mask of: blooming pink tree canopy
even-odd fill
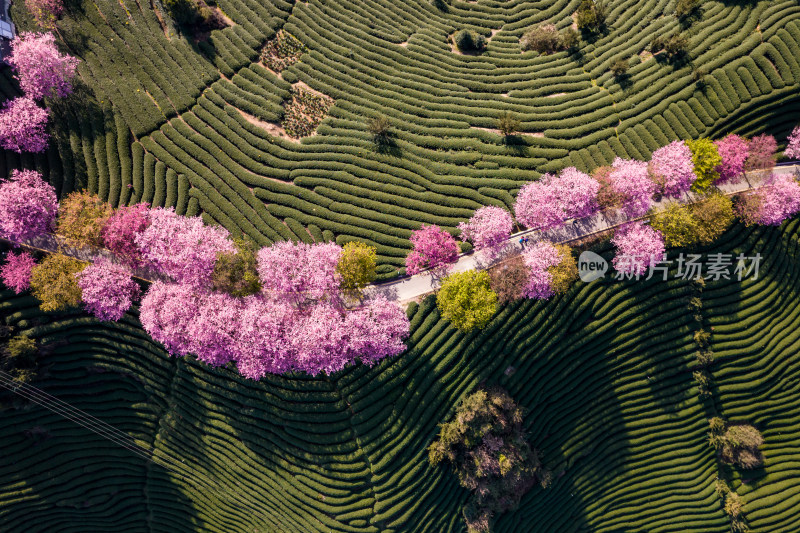
[[[266,298],[259,295],[245,297],[242,305],[239,326],[236,337],[237,353],[236,363],[240,374],[247,378],[257,380],[269,373],[280,374],[290,372],[296,365],[290,332],[298,310],[286,301]]]
[[[413,248],[406,258],[406,272],[410,275],[416,274],[427,268],[438,270],[444,269],[448,264],[456,261],[459,253],[458,245],[452,235],[435,225],[422,225],[420,229],[413,232],[410,238]]]
[[[36,153],[42,152],[48,147],[49,135],[45,130],[49,117],[49,110],[38,107],[35,101],[28,97],[18,97],[5,103],[3,108],[0,112],[0,148],[20,153],[24,151]]]
[[[0,269],[0,278],[5,286],[13,290],[16,294],[20,294],[30,287],[31,271],[36,264],[36,260],[31,254],[24,252],[18,254],[10,252],[6,256],[6,263]]]
[[[149,211],[150,224],[143,232],[135,234],[134,241],[141,251],[143,259],[153,264],[158,271],[168,276],[177,282],[197,286],[209,285],[218,252],[232,252],[236,249],[228,237],[228,231],[221,227],[206,226],[200,217],[187,217],[176,215],[173,209],[156,208]]]
[[[669,144],[656,150],[653,154],[649,165],[649,169],[652,179],[661,189],[663,195],[677,197],[683,192],[688,191],[696,178],[691,150],[683,141],[674,141]]]
[[[189,332],[189,325],[198,312],[201,297],[191,285],[186,284],[166,283],[158,281],[150,286],[141,301],[139,319],[146,332],[155,340],[163,344],[170,354],[180,356],[189,355],[193,340]]]
[[[740,208],[740,213],[745,222],[765,225],[778,226],[785,220],[800,212],[800,184],[789,175],[781,174],[774,174],[767,180],[766,184],[751,194],[750,201],[743,204],[744,209]]]
[[[638,217],[646,214],[653,202],[653,195],[659,186],[651,180],[646,162],[616,158],[612,165],[612,169],[608,177],[611,183],[612,188],[624,198],[622,208],[625,213],[633,217]]]
[[[513,227],[512,217],[508,211],[500,207],[494,206],[486,206],[477,210],[467,223],[458,223],[461,231],[461,239],[471,241],[476,249],[495,248],[501,245],[510,237]]]
[[[25,0],[26,7],[38,25],[45,29],[54,30],[56,26],[56,22],[58,18],[62,13],[64,8],[62,0]]]
[[[320,243],[312,244],[285,242],[278,242],[259,251],[257,256],[258,264],[257,268],[262,284],[263,291],[274,298],[283,298],[298,305],[308,299],[317,299],[337,296],[340,280],[336,270],[342,248],[334,243]]]
[[[113,321],[119,321],[140,293],[140,289],[136,282],[132,279],[131,274],[125,267],[113,263],[106,259],[101,259],[90,264],[76,275],[81,292],[81,296],[85,308],[100,320]]]
[[[716,183],[724,183],[743,173],[745,162],[748,156],[748,142],[743,138],[733,134],[730,134],[720,140],[714,141],[718,149],[719,154],[722,158],[722,162],[716,169],[720,176]]]
[[[800,159],[800,124],[793,129],[793,130],[787,139],[787,146],[784,152],[785,156],[791,159]]]
[[[745,162],[745,170],[762,170],[769,171],[774,167],[776,162],[777,142],[773,136],[765,134],[761,134],[752,138],[748,143],[748,156]]]
[[[22,89],[26,97],[36,100],[52,96],[64,97],[72,93],[72,83],[79,60],[71,56],[60,54],[55,43],[55,36],[51,33],[38,34],[31,32],[22,32],[11,43],[11,54],[8,58],[8,62],[16,72]]]
[[[148,204],[140,203],[133,206],[123,206],[117,209],[114,213],[106,222],[102,230],[103,244],[120,259],[130,266],[138,266],[143,263],[142,252],[135,242],[136,236],[141,234],[150,224]]]
[[[202,361],[217,367],[234,360],[240,373],[249,379],[259,379],[268,373],[305,372],[312,375],[335,372],[358,359],[369,365],[405,350],[404,338],[408,335],[410,327],[404,310],[380,297],[369,301],[362,307],[347,311],[328,301],[319,301],[300,308],[285,300],[269,298],[267,294],[253,295],[240,299],[224,293],[211,293],[185,285],[155,282],[142,300],[140,316],[143,328],[174,355],[194,354]]]
[[[38,172],[31,170],[13,170],[11,179],[0,182],[0,235],[14,241],[21,241],[29,239],[50,231],[54,223],[58,208],[57,198],[54,188],[43,180]]]
[[[523,259],[529,270],[529,278],[527,286],[523,290],[523,296],[527,298],[542,299],[550,298],[554,293],[551,286],[552,277],[548,269],[559,264],[561,260],[561,256],[558,250],[552,243],[545,241],[539,241],[523,253]]]
[[[600,185],[595,179],[573,167],[569,167],[562,170],[558,176],[546,174],[538,181],[526,184],[519,192],[515,206],[516,219],[529,228],[535,228],[540,227],[544,229],[561,225],[569,218],[580,218],[592,215],[598,208],[596,199]]]
[[[617,247],[617,252],[613,260],[613,264],[616,270],[622,274],[630,274],[638,276],[644,274],[648,268],[661,260],[665,251],[664,239],[661,233],[640,221],[636,221],[625,225],[617,231],[611,241]]]
[[[226,293],[215,292],[204,293],[200,296],[195,314],[184,326],[187,330],[189,342],[185,349],[188,353],[194,353],[199,360],[213,366],[221,366],[233,360],[237,357],[236,344],[236,336],[241,324],[241,313],[242,301]]]

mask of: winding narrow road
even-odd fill
[[[530,229],[513,234],[506,242],[499,255],[505,259],[521,253],[523,249],[519,241],[521,237],[527,237],[533,241],[546,240],[556,243],[569,243],[613,229],[634,219],[618,211],[613,212],[601,212],[589,217],[574,220],[561,227],[546,230]],[[404,304],[436,291],[440,279],[429,270],[413,276],[405,276],[395,280],[371,285],[365,292],[369,295],[383,294],[387,299]],[[94,261],[102,257],[113,258],[112,254],[107,250],[90,247],[77,247],[69,245],[63,238],[53,234],[48,234],[20,243],[23,247],[44,252],[62,253],[85,261]],[[484,250],[460,255],[458,260],[449,267],[448,272],[461,272],[473,269],[484,269],[493,263]],[[754,171],[742,176],[739,180],[717,186],[726,196],[761,187],[764,172]],[[703,197],[693,193],[686,193],[683,197],[676,199],[662,199],[654,204],[655,209],[664,207],[673,202],[687,204],[699,201]],[[148,282],[162,279],[159,275],[148,269],[138,267],[133,273],[135,277]],[[800,175],[800,164],[790,163],[776,166],[772,173]]]

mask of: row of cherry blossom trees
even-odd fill
[[[47,98],[64,97],[72,93],[72,84],[78,63],[76,58],[60,53],[56,45],[54,33],[44,33],[22,32],[11,43],[11,54],[6,61],[14,70],[24,95],[7,101],[0,110],[0,147],[18,152],[42,152],[48,147],[49,135],[46,129],[49,118],[49,109],[36,104]],[[47,13],[52,14],[53,20],[61,10],[55,4],[51,5],[52,0],[35,0],[34,14],[38,13],[42,20],[47,19]]]
[[[587,217],[606,209],[621,209],[628,217],[636,219],[648,215],[657,197],[678,198],[689,191],[708,194],[715,185],[726,183],[748,171],[770,174],[776,159],[777,141],[770,135],[760,135],[748,140],[732,134],[716,141],[705,139],[673,142],[656,150],[648,162],[618,158],[611,165],[595,169],[590,175],[571,167],[523,186],[517,197],[514,212],[517,221],[528,228],[548,229],[564,225],[567,220]],[[576,263],[569,248],[544,241],[523,250],[522,261],[500,266],[491,277],[493,287],[504,302],[517,297],[546,299],[567,289],[577,276]],[[777,225],[800,211],[800,186],[790,175],[769,175],[762,186],[737,198],[736,211],[746,224]],[[666,246],[663,233],[640,220],[623,225],[611,239],[617,250],[613,263],[616,270],[622,274],[638,276],[663,257]],[[413,249],[406,259],[406,272],[412,275],[429,268],[438,276],[446,276],[449,265],[458,259],[458,243],[451,234],[437,226],[423,226],[410,236]],[[458,224],[462,240],[471,242],[476,250],[485,249],[493,259],[507,243],[515,223],[511,214],[501,207],[488,206],[478,209],[468,222]],[[728,227],[732,219],[731,201],[719,194],[697,206],[703,213],[671,212],[659,220],[661,226],[684,232],[700,231],[703,242],[715,238]],[[459,316],[459,322],[466,324],[470,309],[453,310],[455,298],[450,298],[457,277],[447,275],[442,282],[449,289],[440,293],[440,309],[445,316]],[[800,129],[799,125],[789,138],[786,156],[800,158]],[[477,294],[481,287],[467,276],[458,274],[460,294]],[[487,314],[475,304],[471,311],[474,316]],[[519,288],[508,287],[507,281],[512,278]],[[461,298],[466,307],[470,298]]]
[[[14,242],[23,242],[54,231],[73,245],[105,245],[113,259],[102,257],[90,264],[61,256],[65,260],[46,260],[38,264],[31,254],[10,252],[0,272],[4,285],[19,293],[30,288],[54,312],[82,303],[86,310],[101,320],[118,321],[141,295],[141,286],[132,277],[132,268],[145,267],[161,278],[149,286],[140,303],[140,320],[145,330],[174,355],[195,354],[201,361],[217,366],[234,362],[242,375],[256,380],[268,373],[299,371],[313,374],[334,372],[358,359],[368,365],[403,351],[410,326],[404,310],[382,297],[364,298],[361,289],[374,277],[375,249],[362,244],[342,247],[332,243],[311,244],[280,242],[260,250],[251,261],[235,259],[248,254],[248,247],[235,243],[224,228],[205,225],[199,217],[180,217],[172,209],[150,208],[143,204],[114,209],[86,192],[72,193],[58,205],[54,190],[36,171],[14,171],[10,180],[0,183],[0,235]],[[237,282],[252,276],[258,283],[244,286]]]

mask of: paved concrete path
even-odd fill
[[[568,243],[610,230],[635,219],[618,211],[598,213],[592,216],[567,222],[564,226],[547,230],[531,229],[513,234],[506,242],[497,258],[493,259],[484,250],[461,255],[456,263],[452,264],[448,272],[461,272],[473,269],[484,269],[501,260],[505,260],[521,253],[524,249],[518,240],[524,236],[529,238],[531,243],[540,240],[546,240],[556,243]],[[370,286],[367,290],[367,294],[382,294],[389,299],[404,303],[420,298],[435,291],[439,284],[439,277],[428,270],[419,274]],[[758,187],[762,184],[764,172],[750,172],[738,180],[717,186],[725,195],[731,195]],[[656,209],[662,208],[674,202],[687,204],[699,201],[703,197],[694,193],[687,193],[677,199],[663,199],[653,204]],[[792,163],[774,167],[773,173],[782,174],[800,174],[800,165]]]

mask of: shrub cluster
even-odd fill
[[[487,40],[485,36],[473,30],[462,29],[454,34],[453,40],[458,50],[464,53],[474,53],[484,51],[487,45]]]
[[[464,398],[457,408],[453,420],[442,425],[438,439],[429,446],[429,462],[434,466],[443,462],[449,463],[458,477],[461,486],[471,490],[473,495],[463,511],[470,532],[489,531],[492,515],[515,509],[522,496],[538,482],[545,488],[549,483],[551,475],[542,465],[537,451],[531,449],[522,430],[522,412],[507,392],[497,389],[478,391]]]
[[[332,98],[324,95],[320,95],[301,87],[293,87],[291,92],[292,96],[290,101],[285,104],[285,112],[282,124],[286,132],[295,139],[313,134],[317,127],[325,117],[334,102]]]
[[[264,65],[275,72],[280,72],[297,62],[302,54],[306,51],[305,46],[295,36],[281,28],[277,33],[275,37],[266,43],[261,53],[261,60]]]
[[[729,424],[720,418],[717,417],[710,419],[709,441],[718,452],[722,460],[727,463],[736,465],[745,469],[751,469],[763,465],[763,456],[758,448],[764,443],[763,435],[754,427],[746,424]]]

